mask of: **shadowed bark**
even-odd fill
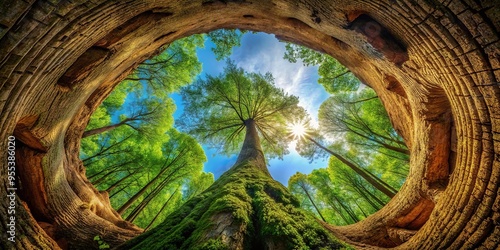
[[[373,88],[386,108],[395,128],[404,139],[410,151],[410,173],[400,192],[377,213],[353,225],[342,227],[326,226],[336,235],[361,248],[397,246],[402,249],[498,249],[500,228],[498,215],[500,172],[500,81],[498,56],[499,38],[499,4],[495,1],[342,1],[338,0],[293,2],[286,0],[266,1],[262,0],[246,1],[155,1],[151,0],[122,2],[99,0],[91,2],[5,1],[0,8],[0,149],[7,153],[9,136],[16,135],[16,176],[22,184],[17,191],[16,242],[1,240],[2,249],[65,248],[80,249],[99,248],[93,238],[99,234],[109,245],[118,245],[142,232],[127,223],[111,208],[107,194],[96,190],[85,176],[85,168],[78,156],[81,137],[92,113],[116,85],[142,61],[155,54],[160,47],[184,36],[221,28],[243,28],[276,34],[281,39],[298,43],[329,54],[336,58],[361,80]],[[0,193],[8,194],[8,154],[0,154]],[[8,218],[8,208],[0,205],[0,218]],[[230,214],[219,214],[220,220],[232,221]],[[9,231],[5,223],[1,223],[2,232]],[[280,244],[268,243],[277,249]]]

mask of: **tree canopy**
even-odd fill
[[[327,92],[333,94],[342,91],[354,91],[358,89],[360,85],[359,80],[355,78],[349,70],[335,59],[330,56],[299,45],[287,43],[284,58],[285,59],[292,63],[296,63],[300,60],[305,66],[318,66],[318,74],[319,76],[318,83],[322,85]]]
[[[223,73],[218,76],[208,76],[204,79],[199,79],[193,84],[185,87],[181,92],[184,103],[184,113],[179,122],[179,126],[189,133],[194,135],[202,142],[207,143],[227,154],[232,154],[237,152],[243,139],[246,120],[253,120],[259,133],[263,139],[262,146],[268,156],[281,157],[288,152],[287,147],[292,138],[288,137],[287,126],[290,120],[297,119],[305,115],[304,109],[298,105],[299,100],[296,96],[290,95],[275,86],[273,76],[268,73],[264,75],[253,73],[247,73],[241,68],[236,67],[235,62],[228,61]]]
[[[232,54],[232,48],[241,46],[241,41],[242,35],[248,32],[244,30],[226,29],[218,29],[207,34],[208,37],[216,46],[211,49],[215,56],[218,61],[228,57]]]

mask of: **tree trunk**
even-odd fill
[[[122,121],[122,122],[115,124],[102,127],[93,129],[92,130],[88,130],[83,133],[82,138],[84,138],[98,134],[113,130],[123,125],[126,125],[126,121]]]
[[[366,0],[346,1],[337,0],[319,1],[304,0],[298,5],[291,1],[228,1],[224,5],[218,1],[88,1],[5,1],[0,6],[0,151],[0,177],[0,194],[8,194],[8,137],[14,135],[24,148],[16,148],[16,171],[25,191],[17,190],[17,199],[26,204],[17,206],[16,242],[0,241],[2,249],[38,249],[63,247],[68,246],[74,249],[99,248],[93,238],[100,234],[108,244],[115,246],[141,232],[129,227],[111,207],[108,198],[89,184],[79,157],[79,141],[92,113],[121,79],[125,78],[138,63],[155,54],[158,48],[186,35],[205,32],[219,28],[241,28],[273,33],[284,40],[301,44],[334,56],[362,81],[374,89],[384,105],[395,128],[404,139],[411,153],[409,176],[398,194],[380,211],[353,225],[342,227],[329,227],[332,232],[360,248],[398,246],[402,249],[497,249],[500,243],[498,217],[500,166],[498,136],[500,132],[500,103],[498,50],[499,8],[497,1],[370,1]],[[8,217],[8,206],[0,206],[1,219]],[[6,223],[2,223],[2,232],[7,232]]]
[[[261,171],[262,166],[255,166],[256,161],[248,160],[242,164],[233,166],[229,171],[225,173],[209,188],[201,194],[191,199],[181,207],[167,217],[163,223],[151,230],[119,247],[119,249],[187,249],[199,248],[204,249],[280,249],[303,248],[317,249],[321,248],[334,249],[339,248],[343,245],[333,238],[318,222],[313,215],[302,210],[297,200],[279,183],[273,180],[268,174]]]
[[[249,119],[244,122],[246,130],[244,142],[237,159],[235,165],[238,165],[248,160],[256,162],[255,166],[260,167],[262,171],[270,176],[270,174],[266,166],[265,159],[260,142],[260,139],[254,119]]]
[[[171,169],[170,167],[174,166],[178,160],[182,158],[187,149],[181,149],[181,151],[169,162],[170,158],[166,160],[164,165],[158,174],[152,179],[133,196],[118,209],[117,212],[121,215],[141,196],[163,176],[167,171]],[[174,169],[172,169],[172,173],[171,173],[166,177],[167,179],[180,168],[178,167]]]
[[[364,218],[365,216],[365,218],[368,217],[368,215],[364,210],[362,206],[361,207],[357,201],[355,201],[355,203],[360,211],[362,212]]]
[[[299,184],[300,186],[306,194],[306,195],[313,206],[318,214],[324,222],[327,222],[325,218],[324,218],[322,214],[316,205],[314,201],[307,190],[303,185]]]
[[[301,248],[318,248],[322,247],[335,248],[342,247],[341,243],[328,234],[312,215],[306,213],[300,208],[300,204],[288,191],[284,186],[272,179],[267,170],[254,120],[245,121],[246,129],[245,139],[236,164],[219,178],[214,184],[201,194],[193,198],[172,214],[161,224],[156,228],[121,246],[120,249],[191,249],[195,247],[203,249],[213,248],[218,249],[278,249]],[[295,228],[290,232],[289,227]]]
[[[115,169],[111,171],[110,171],[94,181],[91,181],[94,186],[97,186],[107,179],[110,175],[114,174],[120,171],[120,169]]]
[[[410,153],[406,146],[403,142],[395,140],[386,136],[373,132],[371,129],[367,128],[370,131],[362,131],[366,133],[363,133],[359,132],[347,125],[347,130],[365,139],[373,142],[377,144],[382,147],[392,151],[406,155],[410,155]],[[384,142],[384,140],[388,140],[396,143],[402,147],[400,147],[394,146]],[[345,123],[345,121],[340,121]]]
[[[163,181],[159,183],[157,187],[156,187],[138,204],[127,217],[125,220],[130,222],[134,222],[134,221],[137,217],[156,196],[172,181],[169,177],[168,177],[163,180]]]
[[[124,186],[120,188],[120,189],[109,196],[110,199],[116,195],[122,192],[126,189],[128,188],[128,187],[124,185]]]
[[[359,220],[355,214],[352,210],[352,208],[343,203],[337,196],[334,196],[335,200],[349,216],[352,220],[354,222],[358,222]]]
[[[332,200],[330,200],[326,202],[328,203],[331,208],[332,209],[342,218],[346,225],[353,223],[342,213],[342,209],[337,206]]]
[[[137,172],[134,171],[132,172],[131,172],[127,175],[122,178],[111,185],[106,189],[106,192],[110,193],[113,190],[121,183],[126,180],[132,176]]]
[[[146,231],[148,231],[151,226],[152,226],[159,216],[159,215],[163,213],[163,212],[166,208],[170,201],[173,197],[178,191],[180,187],[180,185],[169,197],[162,206],[158,212],[155,216],[150,222],[144,229]]]
[[[380,179],[372,175],[368,174],[366,170],[360,168],[355,164],[348,160],[342,156],[332,151],[320,144],[309,136],[305,134],[305,138],[309,140],[315,144],[319,147],[335,157],[353,170],[372,185],[377,189],[386,195],[391,198],[395,196],[395,192],[391,191],[387,186],[390,186],[384,182]]]

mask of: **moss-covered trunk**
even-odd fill
[[[287,190],[284,186],[274,180],[251,161],[248,161],[235,166],[223,175],[205,192],[189,201],[157,227],[119,247],[119,249],[309,249],[318,249],[322,247],[329,249],[337,249],[343,246],[328,231],[323,228],[313,215],[299,208],[299,203]]]
[[[222,175],[213,185],[200,195],[190,200],[178,210],[172,214],[159,226],[119,247],[121,249],[310,249],[337,249],[343,247],[342,243],[335,239],[329,231],[325,230],[312,214],[300,209],[298,200],[293,197],[283,185],[272,179],[267,169],[254,121],[245,121],[246,127],[246,135],[244,143],[236,164],[227,172]]]

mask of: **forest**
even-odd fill
[[[3,1],[0,5],[0,166],[0,249],[48,249],[77,250],[100,249],[379,249],[500,249],[500,240],[500,21],[499,1],[329,0],[145,0],[123,1],[99,0],[25,1]]]
[[[253,181],[263,182],[272,187],[274,193],[286,197],[286,201],[276,201],[299,209],[302,217],[275,218],[284,222],[292,218],[299,223],[317,220],[334,225],[348,225],[360,221],[381,208],[396,194],[408,174],[409,152],[403,140],[393,128],[385,110],[375,92],[352,75],[349,70],[331,57],[307,48],[289,43],[279,42],[284,48],[283,60],[316,68],[319,77],[318,82],[329,97],[319,106],[317,126],[312,125],[310,115],[299,104],[299,97],[291,95],[278,88],[271,73],[247,72],[230,59],[233,48],[240,47],[242,36],[254,33],[237,30],[218,30],[210,33],[190,36],[164,46],[161,53],[139,65],[135,71],[125,78],[94,113],[82,137],[81,159],[86,169],[87,177],[97,189],[108,192],[111,205],[125,220],[153,233],[166,226],[172,240],[166,240],[160,244],[173,248],[190,249],[200,243],[200,238],[178,240],[181,222],[171,223],[173,218],[179,218],[186,206],[192,209],[208,209],[213,214],[229,209],[237,219],[258,216],[265,224],[266,215],[253,215],[249,208],[260,210],[266,199],[275,198]],[[270,158],[282,158],[289,153],[289,146],[294,146],[299,155],[310,162],[321,161],[325,166],[290,176],[286,187],[272,179],[268,170]],[[238,156],[231,169],[215,180],[213,173],[203,171],[207,159],[202,144],[220,154]],[[201,78],[202,64],[197,56],[197,50],[205,46],[206,41],[212,42],[211,52],[216,60],[226,62],[221,75],[207,75]],[[317,247],[299,234],[293,235],[269,228],[273,237],[283,234],[290,238],[289,247]],[[176,101],[171,96],[177,92],[182,98],[183,114],[174,120]],[[238,172],[242,165],[248,165],[261,171],[245,170],[251,172]],[[248,185],[265,192],[262,197],[249,189]],[[268,237],[261,229],[254,241]],[[200,227],[203,215],[198,213],[196,228]],[[252,202],[243,199],[237,195],[251,196]],[[227,194],[221,194],[223,189],[230,189]],[[246,163],[250,159],[258,159],[253,163]],[[240,182],[233,184],[229,179]]]

